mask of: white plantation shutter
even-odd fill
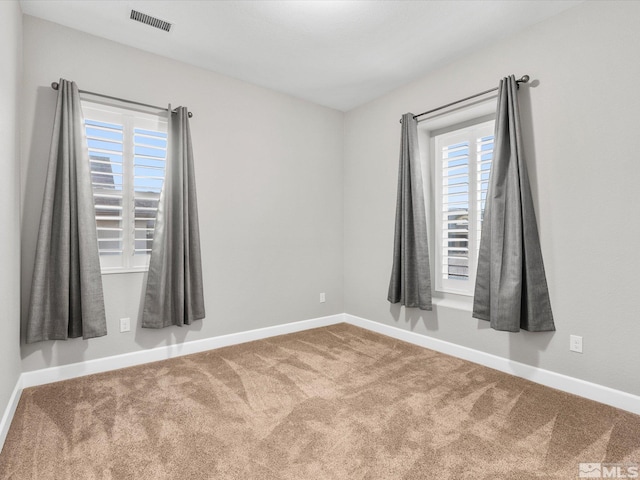
[[[442,218],[441,222],[442,234],[442,266],[447,278],[462,280],[468,280],[469,274],[469,141],[463,141],[443,146],[442,151]]]
[[[134,129],[134,136],[133,189],[134,211],[134,254],[150,255],[159,199],[160,194],[164,180],[167,140],[167,133],[141,129]]]
[[[96,224],[101,265],[103,273],[147,269],[152,244],[160,192],[164,181],[167,141],[167,121],[161,116],[83,101],[83,105],[96,212]]]
[[[487,189],[493,149],[493,134],[494,122],[490,121],[435,136],[436,166],[436,290],[473,296],[475,273],[480,238],[482,215]]]
[[[476,232],[477,236],[476,243],[476,251],[479,251],[483,216],[488,188],[491,165],[493,154],[494,134],[493,133],[494,125],[491,121],[490,135],[477,137],[476,144],[476,199],[477,203],[476,208],[478,213],[476,217]],[[479,131],[476,135],[482,135],[483,131]]]
[[[122,255],[124,238],[123,231],[123,126],[119,124],[113,124],[89,119],[84,122],[88,144],[94,200],[95,204],[99,252],[101,257],[106,256]]]

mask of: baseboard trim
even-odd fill
[[[205,351],[271,337],[330,325],[344,322],[344,314],[334,315],[299,321],[204,339],[163,346],[151,349],[123,354],[71,364],[32,371],[22,372],[21,381],[22,388],[30,387],[74,378],[138,365]]]
[[[0,450],[3,446],[23,389],[30,387],[162,360],[291,333],[312,329],[344,322],[362,328],[485,366],[553,388],[586,398],[640,415],[640,397],[632,394],[514,361],[508,359],[370,320],[348,314],[338,314],[329,316],[295,322],[182,343],[77,363],[21,373],[0,422]]]
[[[505,358],[423,335],[396,327],[365,319],[345,313],[345,322],[375,332],[410,343],[482,365],[559,390],[576,395],[640,415],[640,397],[632,394],[551,371],[514,361]]]
[[[0,422],[0,451],[1,451],[5,441],[13,418],[21,396],[22,390],[21,376],[16,380],[16,384]]]

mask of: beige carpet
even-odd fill
[[[342,324],[24,390],[0,459],[0,479],[112,479],[289,479],[293,480],[324,479],[575,479],[579,462],[640,462],[640,417],[516,378],[499,372],[350,326]]]

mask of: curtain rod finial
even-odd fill
[[[519,81],[520,82],[524,83],[528,83],[530,79],[530,76],[528,75],[523,75]]]
[[[52,82],[51,85],[52,89],[57,90],[58,90],[59,87],[59,83],[57,82]]]

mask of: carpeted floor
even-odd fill
[[[141,479],[279,479],[302,480],[327,479],[484,479],[488,480],[577,479],[579,462],[640,463],[640,417],[548,388],[480,366],[344,324],[331,326],[24,390],[0,459],[0,478],[48,480]]]

